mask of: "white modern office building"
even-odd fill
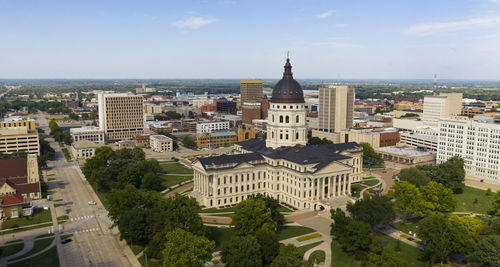
[[[198,122],[196,125],[196,130],[197,134],[201,134],[214,132],[221,131],[228,131],[230,126],[228,121],[209,121],[207,122]]]
[[[85,140],[93,142],[97,144],[105,144],[105,136],[104,131],[99,128],[95,126],[83,126],[85,127],[77,128],[71,128],[70,130],[70,134],[74,142]]]
[[[438,123],[441,118],[449,118],[453,116],[461,114],[462,104],[462,93],[444,93],[434,96],[424,96],[424,105],[423,118],[422,118],[424,125],[428,125],[436,127]]]
[[[466,178],[486,182],[490,182],[500,184],[500,119],[497,114],[496,121],[493,117],[483,116],[477,116],[473,119],[441,119],[439,122],[439,137],[437,163],[441,163],[456,155],[462,157],[465,161],[465,166]]]
[[[428,126],[420,126],[409,132],[400,132],[400,142],[409,145],[413,147],[421,148],[425,148],[433,151],[437,151],[438,147],[438,142],[439,132],[437,128]]]

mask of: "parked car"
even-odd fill
[[[71,238],[67,238],[63,240],[62,239],[61,243],[64,244],[71,242],[73,240]]]
[[[89,201],[88,204],[91,205],[96,205],[96,202],[94,201]]]

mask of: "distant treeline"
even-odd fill
[[[175,91],[184,91],[199,94],[206,92],[211,94],[228,93],[239,93],[239,79],[133,79],[103,80],[73,79],[69,80],[59,79],[54,80],[46,79],[41,80],[0,80],[0,87],[7,85],[23,85],[20,89],[12,90],[13,94],[35,94],[40,97],[47,93],[57,93],[73,91],[82,92],[93,90],[111,90],[119,92],[133,91],[144,83],[149,87],[154,87],[159,90],[168,89]],[[370,98],[393,99],[397,96],[392,92],[403,91],[397,97],[420,98],[425,94],[419,93],[413,93],[413,91],[433,89],[433,80],[343,80],[297,79],[304,90],[316,90],[325,83],[347,84],[356,88],[356,97],[362,99]],[[472,81],[447,80],[438,81],[438,85],[447,85],[447,89],[439,88],[438,92],[460,92],[464,94],[464,98],[473,98],[481,100],[489,100],[500,101],[500,82],[490,81]],[[273,88],[279,79],[264,79],[264,88]],[[448,89],[454,87],[458,89]]]

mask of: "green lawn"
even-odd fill
[[[35,239],[39,239],[53,236],[55,235],[51,233],[49,234],[43,234],[35,237]]]
[[[60,266],[57,250],[57,246],[53,247],[47,251],[39,255],[26,260],[11,264],[7,265],[10,267],[29,267],[33,266],[34,267],[56,267]]]
[[[421,261],[420,262],[419,258],[423,252],[419,249],[402,242],[400,244],[400,252],[396,252],[396,247],[397,247],[398,240],[395,239],[385,235],[380,235],[379,237],[383,240],[387,242],[387,247],[394,251],[398,254],[398,256],[409,263],[409,266],[413,267],[422,266],[422,267],[426,266],[430,266],[429,264]]]
[[[33,248],[27,253],[16,258],[11,260],[24,258],[28,256],[32,255],[46,248],[51,244],[54,239],[55,238],[49,238],[45,239],[41,239],[35,240]],[[56,254],[57,256],[57,252],[56,250]],[[39,257],[34,257],[37,258]],[[21,266],[23,265],[18,265]]]
[[[414,217],[416,218],[409,219],[406,223],[402,221],[394,222],[392,224],[393,227],[401,231],[409,234],[410,230],[412,233],[412,234],[416,232],[417,230],[418,222],[423,218],[419,217]]]
[[[360,193],[362,189],[367,188],[364,185],[360,184],[352,184],[351,187],[351,189],[353,196],[358,198],[360,197]]]
[[[373,186],[379,183],[379,180],[375,179],[371,180],[364,180],[363,183],[364,184],[368,186]]]
[[[65,157],[66,161],[70,162],[72,161],[69,151],[68,152],[67,148],[63,147],[61,149]]]
[[[201,213],[211,213],[228,212],[234,212],[236,210],[236,206],[234,206],[232,207],[219,209],[213,208],[209,208],[201,210]]]
[[[312,252],[310,256],[309,257],[308,262],[313,263],[314,265],[315,259],[317,264],[318,262],[318,264],[325,261],[325,256],[326,258],[325,252],[321,250],[317,250],[313,252]]]
[[[2,225],[2,229],[16,228],[17,227],[30,225],[42,223],[49,222],[52,220],[51,216],[50,209],[48,210],[38,209],[33,217],[26,217],[6,220]]]
[[[331,263],[331,267],[344,267],[361,266],[361,264],[360,263],[355,261],[354,258],[342,250],[342,249],[334,239],[331,244],[331,255],[332,259]]]
[[[470,212],[486,214],[493,209],[492,203],[493,195],[487,196],[485,190],[478,189],[465,186],[463,193],[459,194],[455,194],[454,196],[457,201],[457,207],[455,211],[460,212]],[[477,203],[474,204],[475,199],[477,199]]]
[[[1,247],[2,253],[1,252],[1,257],[6,257],[14,254],[20,251],[24,248],[24,243],[18,243],[20,244],[16,244],[4,246]]]
[[[47,226],[52,226],[52,222],[47,222],[49,223],[44,223],[42,224],[29,227],[21,228],[14,228],[13,230],[9,230],[1,232],[0,231],[0,235],[2,235],[14,233],[30,230],[40,228],[49,227]]]
[[[209,226],[205,227],[207,228],[209,235],[209,239],[215,241],[216,244],[215,251],[220,251],[224,243],[229,241],[233,235],[231,229],[229,228],[222,228],[216,227]]]
[[[159,176],[163,179],[162,186],[165,188],[167,188],[175,185],[185,181],[189,180],[193,178],[192,176],[179,176],[165,175],[161,175]]]
[[[148,262],[147,266],[150,267],[160,267],[162,266],[162,262],[156,259],[150,260],[152,259],[148,258]],[[138,259],[139,263],[144,267],[146,266],[145,256],[144,254],[139,258]]]
[[[60,220],[68,220],[69,218],[69,216],[67,215],[61,215],[63,216],[58,216],[57,218],[58,222]]]
[[[14,239],[16,240],[11,240],[4,243],[6,244],[15,243],[23,241],[22,239]]]
[[[280,205],[278,209],[278,210],[280,213],[285,212],[292,212],[294,211],[284,206]]]
[[[193,170],[186,167],[182,164],[175,162],[161,162],[160,164],[160,168],[161,166],[163,172],[170,174],[193,174]]]
[[[62,240],[69,238],[73,236],[73,234],[64,234],[66,235],[61,235],[60,238]]]
[[[319,245],[325,241],[320,241],[318,242],[317,242],[306,245],[298,247],[301,251],[305,253],[306,252],[311,249]]]
[[[57,179],[55,178],[49,178],[46,180],[51,181],[53,181]]]
[[[316,232],[316,230],[307,227],[299,226],[282,226],[278,231],[278,240],[282,240],[298,236],[304,235],[309,233]]]

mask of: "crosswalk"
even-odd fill
[[[95,216],[93,215],[86,215],[88,216],[73,217],[69,219],[70,222],[82,220],[87,219],[87,220],[92,218]]]
[[[74,231],[73,234],[83,234],[87,233],[96,232],[100,230],[97,228],[90,228],[92,229],[88,229],[78,230]]]

